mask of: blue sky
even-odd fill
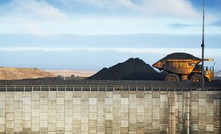
[[[138,57],[151,64],[168,54],[174,52],[187,52],[199,57],[201,56],[201,51],[202,13],[202,0],[27,0],[0,0],[0,54],[1,66],[14,67],[35,67],[43,69],[69,69],[92,70],[98,70],[104,67],[108,67],[133,57]],[[220,47],[221,39],[221,0],[205,0],[206,17],[205,34],[205,41],[206,45],[205,52],[206,57],[213,57],[216,61],[216,68],[221,70],[221,63],[219,62],[221,58],[221,51]]]

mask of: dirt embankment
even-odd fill
[[[71,77],[71,76],[80,77],[89,77],[95,74],[97,71],[93,71],[79,70],[44,70],[51,73],[55,75],[56,76]]]
[[[12,68],[4,67],[0,67],[0,80],[11,80],[28,79],[42,78],[47,77],[53,77],[55,76],[51,73],[41,70],[37,68]]]

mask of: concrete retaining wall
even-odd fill
[[[179,91],[109,91],[111,92],[103,91],[32,91],[30,92],[0,92],[0,133],[68,133],[72,134],[73,133],[103,133],[141,133],[139,134],[148,133],[158,134],[167,133],[209,133],[220,134],[220,91],[187,91],[183,92]]]

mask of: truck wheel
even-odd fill
[[[180,81],[180,78],[177,74],[171,73],[167,75],[165,79],[167,81]]]
[[[200,74],[195,74],[191,77],[191,81],[194,82],[201,82],[202,75]]]

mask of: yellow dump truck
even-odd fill
[[[187,53],[173,53],[169,55],[168,55],[162,59],[157,62],[153,64],[153,67],[160,69],[158,70],[163,70],[167,72],[169,72],[168,73],[165,79],[167,81],[177,81],[190,80],[194,82],[201,82],[202,78],[202,65],[198,64],[203,60],[199,58]],[[209,81],[214,80],[214,66],[213,66],[209,68],[207,66],[205,70],[204,71],[204,79],[205,81]],[[213,61],[213,59],[204,59],[204,61]]]

